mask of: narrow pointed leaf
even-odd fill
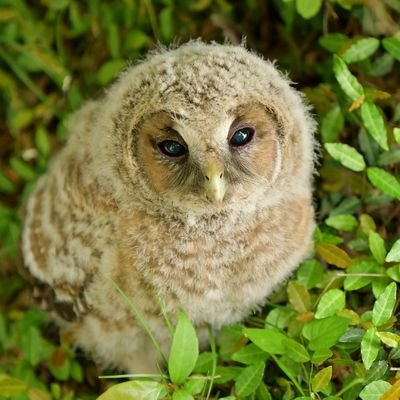
[[[321,128],[321,135],[324,143],[331,142],[335,142],[339,137],[344,125],[344,119],[343,114],[339,105],[334,106],[325,116],[322,121]]]
[[[366,129],[371,136],[384,150],[388,150],[387,134],[386,129],[385,123],[381,113],[376,105],[370,101],[365,101],[361,106],[361,115],[363,123]]]
[[[391,37],[389,38],[384,38],[382,42],[383,46],[396,60],[400,61],[400,39],[399,39],[395,37]]]
[[[168,368],[171,380],[173,383],[178,384],[183,383],[186,378],[190,375],[194,368],[199,354],[199,346],[196,332],[192,324],[184,312],[180,310],[177,326],[173,338],[168,364]]]
[[[286,336],[277,330],[252,328],[248,328],[244,330],[244,334],[256,345],[261,349],[266,352],[270,354],[284,354],[286,346]]]
[[[379,264],[383,264],[385,261],[386,254],[385,243],[381,236],[376,232],[370,230],[369,235],[369,247],[371,252],[375,259]]]
[[[327,262],[340,268],[349,268],[352,264],[352,260],[348,254],[343,250],[336,246],[328,243],[318,243],[316,246],[316,250],[319,255]]]
[[[388,262],[400,262],[400,237],[393,245],[391,249],[387,255],[385,260]]]
[[[325,147],[328,152],[334,159],[347,168],[357,172],[365,170],[365,163],[364,158],[355,148],[343,143],[325,143]]]
[[[294,309],[300,313],[302,313],[310,310],[311,303],[310,300],[310,295],[303,284],[297,281],[290,281],[288,285],[287,290],[288,295],[290,304],[292,305]]]
[[[338,82],[342,89],[351,100],[356,101],[365,94],[363,88],[356,78],[352,75],[344,61],[338,56],[334,55],[333,64],[333,68],[335,76]]]
[[[338,289],[331,289],[326,292],[321,298],[318,305],[315,315],[315,319],[319,319],[331,316],[333,316],[336,312],[345,308],[345,294],[342,290]]]
[[[326,225],[327,225],[341,231],[349,232],[355,229],[358,224],[358,223],[357,219],[353,216],[349,214],[340,214],[338,215],[331,216],[325,220]]]
[[[367,58],[373,54],[378,49],[379,45],[379,40],[375,38],[363,38],[355,42],[348,48],[346,50],[341,56],[343,60],[347,63],[351,63],[361,61]]]
[[[261,384],[264,373],[265,363],[263,362],[259,362],[246,368],[240,373],[236,379],[235,386],[236,393],[239,397],[243,397],[248,396],[254,393],[257,389],[260,384]]]
[[[376,332],[377,335],[383,343],[389,347],[393,348],[397,348],[400,342],[400,336],[391,332]]]
[[[310,360],[310,356],[304,346],[300,343],[293,339],[287,338],[286,337],[285,344],[286,348],[285,355],[295,362],[303,363],[308,361]]]
[[[372,317],[372,321],[374,325],[378,327],[384,324],[389,320],[392,315],[396,301],[396,283],[392,282],[380,295],[376,301],[373,308]]]
[[[396,127],[394,128],[393,129],[393,135],[397,143],[400,144],[400,128]]]
[[[369,369],[377,357],[379,352],[380,345],[380,341],[376,334],[376,328],[369,328],[365,334],[361,342],[361,354],[364,365],[366,369]]]
[[[363,260],[358,262],[346,271],[350,275],[345,278],[344,283],[344,290],[349,291],[357,290],[361,288],[366,286],[372,282],[374,278],[370,276],[363,276],[363,274],[375,273],[379,273],[378,265],[375,261]],[[352,276],[351,274],[356,274]]]
[[[367,175],[372,184],[382,192],[388,195],[397,199],[400,199],[400,183],[394,176],[382,169],[377,167],[369,167],[367,170]]]
[[[334,53],[338,52],[342,47],[345,43],[349,41],[349,37],[343,34],[339,33],[331,33],[333,34],[328,34],[323,36],[319,39],[319,43],[322,47],[331,52]]]
[[[391,384],[387,382],[382,380],[378,380],[370,383],[366,386],[364,388],[360,393],[359,396],[362,400],[380,400],[382,395],[388,390],[391,388]]]
[[[329,383],[332,377],[332,366],[327,366],[329,367],[324,368],[316,374],[312,380],[312,390],[315,392],[319,392],[325,389]]]

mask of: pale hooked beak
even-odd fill
[[[222,210],[222,205],[226,190],[226,182],[224,178],[224,168],[222,163],[218,160],[214,159],[210,159],[206,164],[204,171],[204,175],[205,179],[204,185],[205,191],[207,198],[215,203],[218,213]]]

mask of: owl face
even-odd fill
[[[180,115],[166,109],[155,112],[145,117],[138,128],[136,154],[144,178],[157,195],[180,207],[196,208],[205,212],[217,213],[229,206],[240,206],[240,202],[244,202],[256,186],[269,187],[279,172],[279,142],[277,121],[272,111],[257,102],[221,110],[217,113],[211,109],[201,112],[201,118],[195,117],[196,113],[186,116]]]

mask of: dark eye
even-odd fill
[[[173,140],[166,140],[159,142],[157,145],[161,153],[169,157],[179,158],[186,154],[187,150],[185,146],[178,142]]]
[[[243,146],[249,143],[252,139],[254,135],[254,129],[250,127],[243,127],[245,128],[238,129],[232,136],[229,141],[230,146],[238,147]]]

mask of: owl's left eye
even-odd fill
[[[183,156],[187,153],[187,148],[182,144],[177,141],[173,140],[166,140],[159,142],[157,145],[160,152],[165,155],[172,158],[179,158]]]
[[[245,128],[241,128],[234,132],[234,133],[229,140],[229,144],[234,147],[238,147],[243,146],[249,143],[252,139],[254,135],[254,129],[250,127],[243,127]]]

